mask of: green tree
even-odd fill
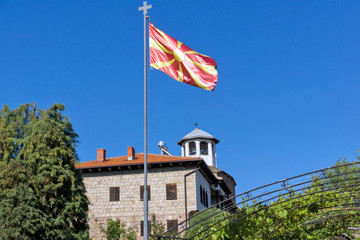
[[[121,223],[119,219],[108,219],[106,229],[104,229],[101,225],[100,228],[101,232],[103,233],[105,238],[108,240],[136,240],[136,232],[130,227],[126,227],[124,223]]]
[[[14,110],[5,105],[0,114],[0,239],[88,239],[88,227],[87,220],[88,200],[85,194],[85,188],[79,171],[75,169],[75,165],[79,160],[75,149],[78,139],[68,118],[62,114],[64,106],[56,103],[46,110],[37,109],[29,104],[25,104]]]
[[[151,240],[155,240],[159,239],[156,237],[158,236],[165,231],[165,224],[162,223],[156,219],[156,216],[153,212],[151,215],[151,219],[149,223],[150,224],[150,228],[151,232],[150,237]]]
[[[100,229],[104,236],[107,240],[135,240],[136,238],[136,232],[130,227],[126,227],[124,223],[123,223],[118,219],[112,220],[114,219],[109,219],[107,222],[106,230],[103,226],[100,226]],[[150,240],[158,240],[157,236],[164,232],[165,230],[165,225],[156,219],[156,216],[153,212],[151,215],[151,219],[149,222],[149,228],[151,231],[151,233],[149,237]]]

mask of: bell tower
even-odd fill
[[[195,157],[199,157],[203,158],[208,165],[211,166],[217,167],[216,144],[219,143],[219,140],[210,134],[198,128],[197,123],[195,124],[196,128],[195,129],[183,137],[178,143],[181,147],[182,151],[182,156]]]

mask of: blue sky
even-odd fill
[[[154,6],[149,12],[153,25],[199,52],[213,57],[218,63],[219,81],[214,93],[177,82],[160,71],[149,70],[149,153],[159,153],[157,142],[163,139],[173,155],[180,155],[180,147],[175,143],[194,128],[194,123],[199,122],[199,128],[216,136],[221,141],[217,146],[218,166],[233,175],[238,184],[237,189],[238,193],[263,184],[329,166],[341,156],[355,160],[357,151],[360,147],[360,113],[359,109],[360,69],[360,1],[166,1],[154,0],[148,2]],[[139,152],[143,152],[143,22],[142,13],[137,10],[143,1],[123,1],[65,0],[61,1],[19,0],[0,0],[0,103],[15,108],[21,104],[36,101],[40,108],[47,108],[53,103],[63,103],[80,139],[78,150],[81,161],[95,160],[97,148],[106,148],[108,157],[126,155],[127,147],[131,145]]]

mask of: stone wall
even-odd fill
[[[143,201],[140,200],[140,186],[143,185],[143,170],[131,170],[126,171],[113,171],[107,172],[85,173],[82,174],[90,204],[89,206],[90,234],[91,239],[103,239],[99,227],[102,224],[105,228],[107,219],[114,219],[118,218],[128,226],[130,226],[140,235],[140,226],[143,219]],[[154,212],[158,220],[166,225],[167,220],[178,220],[179,223],[185,219],[184,186],[184,175],[193,170],[182,167],[175,167],[171,168],[148,169],[148,185],[150,185],[151,200],[149,202],[149,215]],[[187,202],[188,212],[196,209],[196,196],[195,173],[187,177]],[[166,183],[177,183],[177,200],[166,200]],[[120,187],[120,201],[110,201],[109,192],[110,187]]]

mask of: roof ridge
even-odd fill
[[[147,155],[159,156],[164,157],[183,158],[187,158],[191,159],[202,158],[200,157],[196,157],[184,156],[170,155],[166,155],[151,153],[147,153]],[[123,156],[108,157],[105,159],[110,159],[123,157],[127,157],[127,155],[121,155]],[[135,156],[138,155],[144,155],[144,153],[142,152],[140,153],[136,153]]]
[[[138,164],[142,165],[144,162],[144,155],[142,154],[137,154],[139,155],[132,160],[128,160],[126,156],[116,157],[107,158],[104,162],[99,162],[96,160],[81,162],[78,163],[80,164],[76,164],[77,169],[78,168],[96,167],[117,166],[122,166]],[[174,156],[170,156],[153,154],[149,154],[148,159],[148,164],[166,163],[175,162],[173,163],[180,162],[205,161],[200,157],[192,157]]]
[[[203,159],[200,157],[195,157],[185,156],[169,155],[164,155],[152,153],[149,153],[146,155],[159,156],[167,158],[176,158],[193,159]],[[129,156],[125,155],[121,155],[123,156],[107,157],[104,161],[118,158],[126,158]],[[142,152],[140,153],[136,153],[135,156],[138,155],[144,155],[144,153]],[[98,160],[91,160],[89,161],[83,161],[86,162],[94,162]],[[82,163],[81,161],[80,163]]]

